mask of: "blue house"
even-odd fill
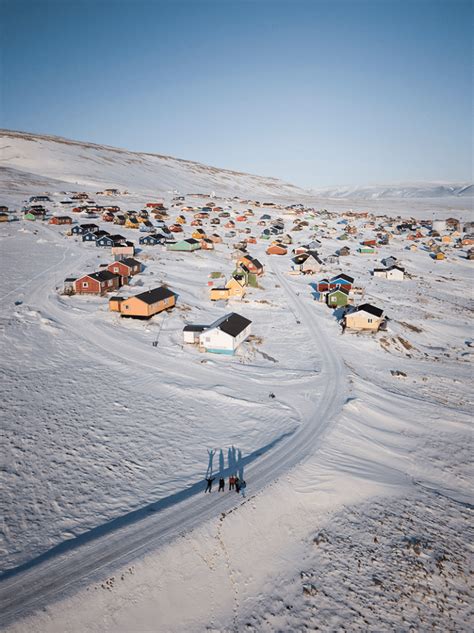
[[[95,242],[101,238],[105,236],[109,236],[108,232],[102,230],[93,232],[94,231],[88,231],[84,232],[82,236],[82,241],[85,242],[90,242],[94,241]]]
[[[109,235],[103,235],[96,239],[96,246],[99,247],[112,247],[116,244],[114,239]]]
[[[162,244],[164,241],[164,236],[156,234],[150,234],[139,238],[139,244],[142,245],[154,246],[155,245]]]

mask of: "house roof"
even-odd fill
[[[138,299],[148,304],[152,304],[174,296],[175,296],[175,293],[163,286],[147,291],[134,296],[134,298]]]
[[[346,295],[349,295],[349,291],[343,288],[337,288],[332,291],[328,293],[331,295],[338,293],[342,293]]]
[[[100,271],[84,275],[84,277],[89,277],[100,282],[103,282],[111,280],[117,278],[121,277],[120,276],[107,270],[102,270],[104,271]]]
[[[373,315],[377,317],[381,317],[383,313],[383,310],[372,305],[367,303],[366,303],[359,306],[358,307],[356,311],[363,311]]]
[[[209,326],[208,325],[190,324],[185,326],[184,325],[183,332],[201,332],[209,328]]]
[[[236,313],[229,313],[216,321],[209,327],[213,328],[217,328],[226,333],[234,337],[238,336],[241,332],[251,324],[250,320]]]
[[[140,266],[141,265],[139,261],[133,258],[125,258],[119,261],[122,261],[120,262],[130,267],[133,267],[138,265]]]
[[[353,278],[348,275],[344,274],[340,274],[331,278],[330,282],[334,282],[335,280],[342,279],[351,284],[354,282],[354,278]]]
[[[315,259],[317,262],[322,264],[322,260],[319,257],[319,255],[317,251],[313,250],[309,250],[304,254]]]

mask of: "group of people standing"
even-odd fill
[[[241,493],[244,498],[245,496],[246,483],[245,480],[241,479],[237,476],[233,475],[229,477],[228,486],[228,491],[235,490],[239,494]],[[212,487],[215,477],[207,477],[206,480],[207,484],[206,487],[205,492],[212,492]],[[219,479],[219,485],[218,492],[225,492],[225,478],[221,477]]]

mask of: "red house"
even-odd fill
[[[141,263],[133,258],[125,258],[125,259],[112,262],[107,267],[108,271],[117,275],[120,275],[122,284],[127,283],[129,277],[133,276],[141,272]]]
[[[164,209],[164,203],[162,202],[149,202],[151,203],[146,203],[146,207],[149,208],[158,210],[160,209]]]
[[[95,272],[76,279],[74,283],[74,290],[76,294],[83,294],[102,295],[110,291],[114,291],[119,288],[121,279],[120,275],[113,273],[107,270],[102,270],[104,271]]]
[[[72,218],[68,216],[54,216],[49,220],[49,224],[58,225],[72,224]]]

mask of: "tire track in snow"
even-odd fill
[[[0,625],[4,625],[20,617],[61,598],[95,580],[101,575],[153,550],[175,537],[218,515],[236,507],[235,495],[218,496],[194,494],[182,501],[114,531],[84,543],[62,554],[46,558],[39,563],[5,578],[0,584],[0,600],[3,606]],[[347,398],[347,389],[344,364],[334,351],[334,347],[318,324],[318,317],[293,291],[290,284],[276,268],[271,265],[289,301],[291,300],[321,357],[321,372],[315,376],[318,387],[322,381],[321,401],[318,408],[295,432],[246,467],[246,480],[255,483],[253,496],[315,452],[319,447],[323,437],[342,408]]]

